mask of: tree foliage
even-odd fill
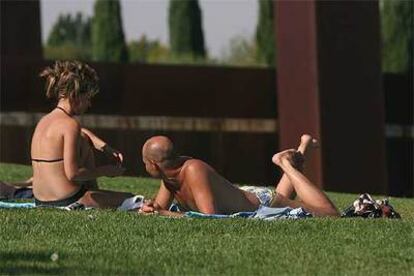
[[[169,28],[170,46],[172,54],[177,57],[184,56],[188,57],[189,56],[195,59],[205,58],[206,54],[202,24],[202,13],[197,0],[170,0],[169,7]]]
[[[380,3],[383,49],[382,54],[383,72],[390,72],[399,73],[406,72],[413,72],[414,32],[414,1],[400,1],[382,0]]]
[[[83,17],[81,13],[78,13],[74,16],[67,14],[60,14],[57,20],[50,31],[44,50],[44,55],[46,59],[75,59],[86,60],[90,59],[91,34],[91,19],[88,17]]]
[[[258,23],[256,29],[257,58],[258,63],[264,63],[268,65],[275,65],[275,55],[276,47],[275,42],[274,19],[273,4],[274,4],[272,0],[259,0],[259,10]]]
[[[60,14],[56,22],[53,26],[47,40],[47,46],[61,46],[70,44],[79,47],[84,47],[90,45],[90,40],[91,18],[83,18],[82,14],[78,12],[74,18],[71,14]]]
[[[169,61],[169,50],[166,46],[162,44],[157,40],[150,40],[144,35],[137,41],[133,41],[128,44],[128,48],[130,60],[130,62],[149,63],[164,63]]]
[[[128,62],[128,53],[124,38],[121,15],[121,9],[119,0],[96,0],[94,8],[94,15],[92,23],[92,52],[94,61],[119,62]]]
[[[238,35],[231,38],[229,44],[226,48],[222,53],[221,58],[219,62],[225,65],[238,66],[257,66],[259,65],[256,59],[257,55],[257,51],[254,39],[253,37],[249,38],[241,35]]]

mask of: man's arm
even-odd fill
[[[154,207],[158,210],[169,210],[169,208],[171,205],[174,198],[174,196],[166,187],[163,181],[161,179],[161,184],[158,192],[155,198],[154,203]]]
[[[167,189],[163,181],[161,179],[161,184],[157,194],[154,200],[151,200],[147,201],[141,209],[142,212],[147,213],[151,213],[165,211],[169,210],[169,208],[172,202],[174,197],[172,193]]]

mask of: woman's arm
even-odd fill
[[[82,134],[87,136],[91,141],[95,149],[96,149],[103,152],[108,156],[106,157],[114,158],[118,163],[122,163],[123,161],[123,157],[122,153],[115,149],[111,147],[104,141],[89,130],[84,128],[81,128],[81,132]]]
[[[79,170],[77,162],[78,157],[77,154],[79,146],[80,128],[79,124],[75,121],[69,121],[62,130],[64,131],[63,138],[63,149],[64,169],[66,176],[69,180],[75,180],[76,175],[77,175]]]
[[[72,181],[79,181],[92,180],[102,176],[118,176],[123,174],[124,169],[120,167],[116,166],[103,166],[93,169],[79,168],[77,161],[78,157],[77,154],[79,146],[79,142],[81,130],[79,125],[76,121],[72,121],[66,125],[64,129],[64,151],[63,155],[64,159],[64,167],[65,173],[68,179]]]
[[[89,130],[84,128],[81,128],[81,133],[87,136],[91,141],[95,149],[96,149],[100,151],[104,150],[102,149],[106,144],[107,143],[98,137],[93,133]]]

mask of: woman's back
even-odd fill
[[[95,70],[85,64],[75,61],[56,61],[55,65],[45,68],[39,76],[46,79],[46,97],[56,102],[56,108],[42,118],[37,125],[32,139],[31,150],[33,173],[33,193],[40,205],[69,198],[73,195],[81,195],[84,190],[82,186],[76,185],[73,181],[79,179],[80,170],[78,162],[79,158],[79,152],[80,124],[71,116],[83,114],[90,105],[91,98],[98,92],[98,78]],[[84,172],[83,179],[89,180],[97,175],[93,173]]]
[[[71,182],[66,176],[64,162],[64,134],[73,124],[77,124],[77,122],[59,109],[55,109],[41,119],[37,125],[32,139],[31,148],[31,153],[33,172],[33,184],[34,194],[37,199],[45,201],[49,200],[53,200],[57,198],[63,198],[77,190],[78,186]]]

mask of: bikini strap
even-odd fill
[[[42,159],[36,159],[32,158],[31,161],[40,162],[52,163],[53,162],[59,162],[65,160],[62,158],[50,160]]]
[[[58,109],[65,113],[67,116],[71,117],[73,116],[69,113],[63,108],[59,106],[56,106],[56,109]]]

